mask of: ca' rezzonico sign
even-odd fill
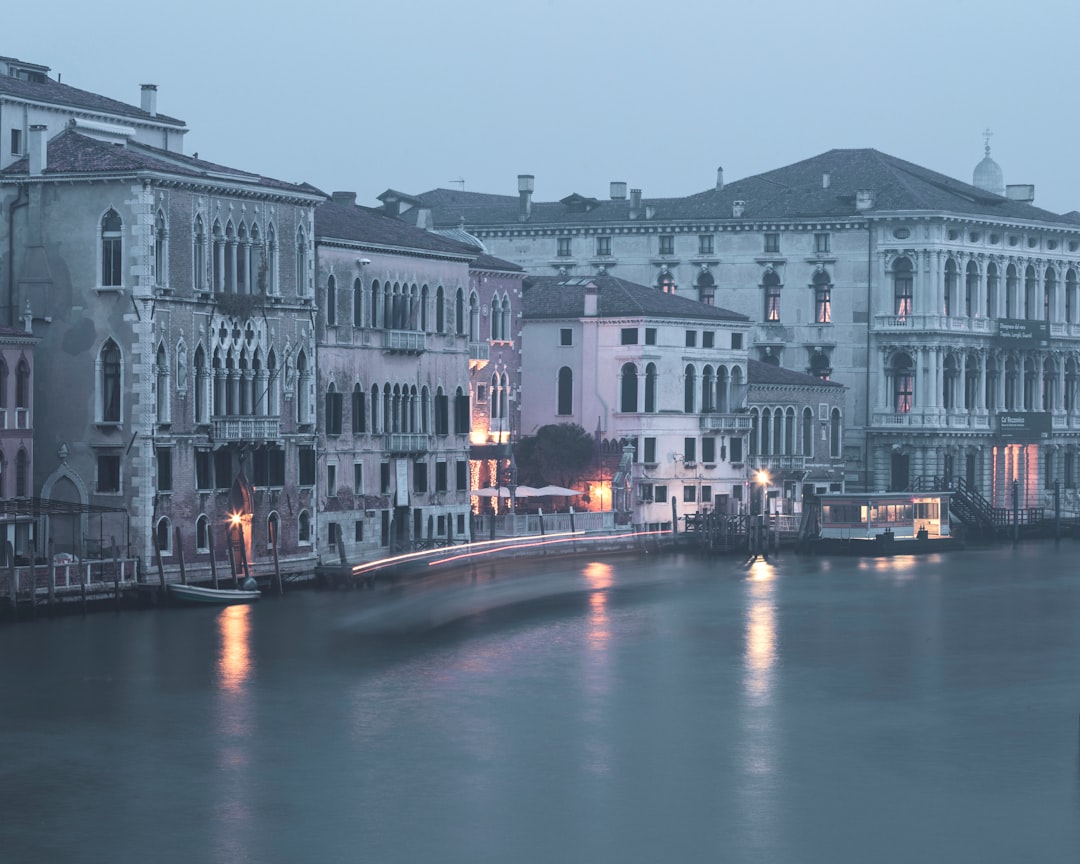
[[[1050,437],[1052,429],[1051,413],[1047,412],[1004,412],[998,414],[998,429],[1000,437],[1008,441],[1029,442],[1044,440]]]

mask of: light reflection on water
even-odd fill
[[[202,731],[215,742],[217,769],[213,787],[218,800],[210,818],[217,860],[242,860],[256,828],[252,811],[251,740],[255,733],[252,700],[248,690],[252,669],[251,648],[252,606],[247,604],[226,607],[217,614],[218,662],[217,721],[214,728]]]

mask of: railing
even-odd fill
[[[733,434],[739,432],[750,431],[752,427],[752,417],[748,414],[720,413],[707,412],[700,415],[700,428],[704,431],[713,431]]]
[[[383,332],[383,350],[396,351],[410,353],[423,353],[426,349],[426,334],[422,332],[402,330],[391,330]]]
[[[273,440],[280,437],[280,418],[267,416],[227,416],[212,418],[212,434],[216,441]]]
[[[430,435],[423,433],[391,433],[386,436],[385,446],[389,453],[420,453],[427,452],[430,448]]]
[[[748,461],[751,471],[765,470],[770,471],[799,470],[805,470],[807,459],[806,455],[753,455],[748,457]]]
[[[489,360],[490,352],[490,346],[488,342],[469,342],[469,360],[484,361]]]
[[[937,314],[911,314],[909,315],[875,315],[873,321],[873,328],[875,332],[886,331],[891,332],[938,331],[967,332],[989,334],[992,328],[992,319],[979,317],[975,318],[960,316],[948,316]]]
[[[487,539],[491,532],[491,520],[494,519],[496,537],[541,535],[541,516],[537,514],[506,514],[493,516],[486,514],[471,517],[472,527],[472,538],[476,541]],[[615,514],[611,511],[591,512],[545,513],[542,518],[544,534],[552,534],[572,531],[579,532],[598,532],[615,530]]]

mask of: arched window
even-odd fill
[[[958,310],[958,288],[959,276],[956,263],[954,259],[948,258],[945,263],[944,276],[944,316],[956,315]]]
[[[657,371],[655,363],[650,363],[646,365],[645,378],[644,413],[656,413],[657,409]]]
[[[760,437],[761,431],[761,419],[757,408],[750,409],[751,425],[751,429],[749,437],[749,455],[754,456],[758,455],[761,451]]]
[[[703,269],[699,274],[696,283],[699,295],[699,301],[707,305],[713,305],[715,294],[715,279],[709,270]]]
[[[684,374],[684,413],[692,413],[695,411],[696,383],[696,371],[693,365],[689,364],[685,367]]]
[[[814,420],[813,410],[808,407],[803,410],[802,418],[801,439],[801,454],[811,458],[814,454],[813,440]]]
[[[430,434],[431,430],[430,421],[431,406],[430,405],[430,392],[426,385],[421,388],[420,401],[420,431],[424,434]]]
[[[266,255],[266,289],[267,293],[275,295],[280,293],[279,287],[276,234],[272,222],[267,228]]]
[[[340,435],[342,427],[342,394],[338,392],[334,382],[329,382],[325,398],[325,413],[326,435]]]
[[[280,522],[280,518],[277,511],[271,511],[266,520],[266,545],[268,549],[273,549],[275,545],[280,549],[281,547]]]
[[[1048,267],[1045,272],[1044,277],[1043,302],[1043,320],[1050,321],[1052,308],[1056,291],[1056,273],[1052,267]]]
[[[831,323],[831,290],[832,286],[830,276],[823,268],[814,273],[812,285],[814,293],[814,307],[815,323]]]
[[[6,362],[0,356],[0,428],[7,428],[8,424],[7,414],[8,400],[9,372]]]
[[[764,321],[769,322],[780,322],[781,281],[779,276],[773,269],[767,268],[762,279],[762,286],[764,294]]]
[[[990,319],[998,317],[999,299],[999,277],[997,265],[991,262],[987,265],[986,276],[986,317]]]
[[[479,341],[479,303],[477,295],[474,292],[470,294],[469,303],[469,327],[468,336],[470,342],[474,342]]]
[[[471,418],[469,398],[468,394],[460,387],[458,387],[455,396],[455,434],[468,434],[471,430]]]
[[[302,349],[297,356],[296,364],[297,386],[297,423],[302,425],[311,423],[311,405],[309,381],[310,375],[307,364],[306,354]]]
[[[103,346],[99,355],[99,393],[98,414],[100,422],[117,423],[121,421],[121,395],[122,391],[121,370],[121,356],[119,348],[112,339],[108,339]]]
[[[306,546],[311,545],[311,518],[308,510],[301,510],[298,517],[298,544]]]
[[[573,414],[573,373],[570,367],[564,366],[559,369],[557,379],[557,403],[556,414],[560,416],[568,416]]]
[[[329,275],[327,282],[326,305],[326,322],[327,326],[336,326],[337,309],[336,308],[337,304],[336,281],[334,275]]]
[[[716,411],[720,413],[729,413],[730,391],[729,373],[726,367],[722,366],[717,368],[716,379],[716,397],[715,401]]]
[[[429,329],[429,303],[430,301],[428,285],[424,284],[420,289],[419,312],[419,330],[426,333]]]
[[[913,280],[914,272],[911,260],[906,257],[902,257],[893,262],[893,273],[894,309],[897,317],[903,319],[913,313]]]
[[[28,428],[30,424],[28,416],[30,407],[31,386],[29,365],[24,357],[20,357],[16,368],[15,383],[15,405],[17,413],[17,428]]]
[[[435,331],[441,334],[446,332],[446,319],[445,298],[443,286],[439,285],[436,290],[435,311]]]
[[[910,356],[904,352],[894,357],[892,363],[893,402],[895,412],[899,414],[910,413],[913,407],[914,387],[914,365]]]
[[[434,406],[435,408],[435,435],[449,435],[449,398],[440,385],[436,391]]]
[[[1070,324],[1077,323],[1078,317],[1077,276],[1076,271],[1071,268],[1066,272],[1065,281],[1065,321]]]
[[[657,282],[657,287],[662,293],[669,294],[674,294],[676,290],[676,283],[674,277],[670,272],[665,270],[660,275]]]
[[[156,358],[156,414],[158,423],[165,424],[170,423],[170,406],[171,400],[170,369],[164,345],[159,345]]]
[[[621,373],[620,400],[620,411],[626,413],[634,413],[638,411],[638,391],[637,368],[633,363],[626,363],[622,366]]]
[[[370,307],[369,326],[374,328],[380,326],[379,310],[380,298],[380,284],[378,280],[373,280],[371,284]]]
[[[225,262],[224,275],[226,293],[237,293],[237,242],[235,228],[231,220],[226,223],[225,230]]]
[[[29,469],[29,461],[28,454],[25,448],[21,447],[17,452],[16,461],[16,476],[15,493],[16,497],[28,497]]]
[[[353,434],[362,434],[366,433],[365,399],[365,394],[359,382],[353,387],[351,409],[352,430]]]
[[[171,532],[170,520],[166,517],[162,517],[156,524],[155,528],[156,544],[162,556],[172,555]]]
[[[236,293],[250,294],[252,290],[250,282],[250,262],[249,257],[251,248],[246,225],[241,221],[237,234],[234,257],[236,273]]]
[[[154,247],[155,285],[160,286],[168,286],[167,252],[167,235],[165,217],[163,211],[159,209],[155,219]]]
[[[842,440],[841,417],[840,410],[833,407],[830,418],[830,456],[835,459],[840,457]]]
[[[784,417],[784,453],[790,455],[795,453],[795,413],[793,408],[789,407],[786,411]]]
[[[456,331],[457,335],[466,335],[466,322],[464,312],[464,295],[462,289],[458,288],[455,295],[455,308],[454,310]]]
[[[307,244],[306,235],[302,226],[297,229],[296,242],[296,292],[298,296],[305,296],[307,292],[307,273],[308,267]]]
[[[490,419],[495,420],[501,416],[499,412],[499,398],[498,400],[500,379],[498,374],[494,373],[491,377],[490,384]]]
[[[114,209],[110,208],[103,217],[101,223],[101,268],[102,287],[113,287],[122,286],[122,221],[119,215]]]
[[[196,350],[194,360],[194,418],[196,423],[203,423],[207,422],[209,414],[208,391],[209,373],[206,367],[206,358],[204,348],[200,344]]]
[[[363,305],[363,290],[361,278],[355,278],[353,286],[353,327],[362,327]]]
[[[272,349],[268,352],[267,361],[267,395],[266,399],[268,416],[280,416],[280,377],[275,353]]]
[[[502,319],[500,313],[500,299],[496,296],[492,296],[491,309],[489,321],[490,339],[493,341],[498,341],[502,339],[501,329]]]
[[[1005,297],[1006,303],[1005,318],[1017,318],[1020,307],[1020,301],[1018,296],[1019,286],[1019,276],[1017,268],[1014,264],[1009,264],[1006,270],[1006,292]]]
[[[510,391],[508,374],[502,373],[500,380],[500,387],[498,397],[500,405],[500,416],[505,419],[508,417],[508,402]]]
[[[1038,279],[1034,266],[1030,265],[1025,269],[1024,290],[1024,317],[1029,320],[1035,320],[1040,316],[1037,314],[1038,306]]]
[[[706,365],[703,370],[701,385],[701,411],[704,413],[710,413],[715,411],[715,377],[712,365]]]
[[[196,291],[206,291],[206,238],[205,227],[201,215],[197,215],[194,222],[193,235],[192,261],[193,265],[193,282]]]
[[[210,529],[208,517],[204,514],[200,514],[197,518],[195,526],[195,541],[196,551],[200,553],[209,553],[210,541],[209,535]]]
[[[225,237],[220,222],[215,219],[212,229],[213,238],[212,273],[213,290],[217,293],[224,293],[225,253]]]
[[[500,312],[502,320],[501,328],[502,332],[502,339],[509,341],[513,339],[513,335],[511,327],[512,318],[511,311],[511,305],[509,296],[504,294]]]
[[[969,261],[966,268],[964,303],[964,315],[967,317],[974,317],[975,315],[979,283],[979,273],[977,264],[973,261]]]

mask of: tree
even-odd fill
[[[538,430],[535,436],[523,438],[518,444],[516,459],[519,472],[519,482],[534,486],[553,485],[571,486],[578,481],[593,467],[595,460],[595,444],[592,436],[579,425],[571,423],[547,424]]]

